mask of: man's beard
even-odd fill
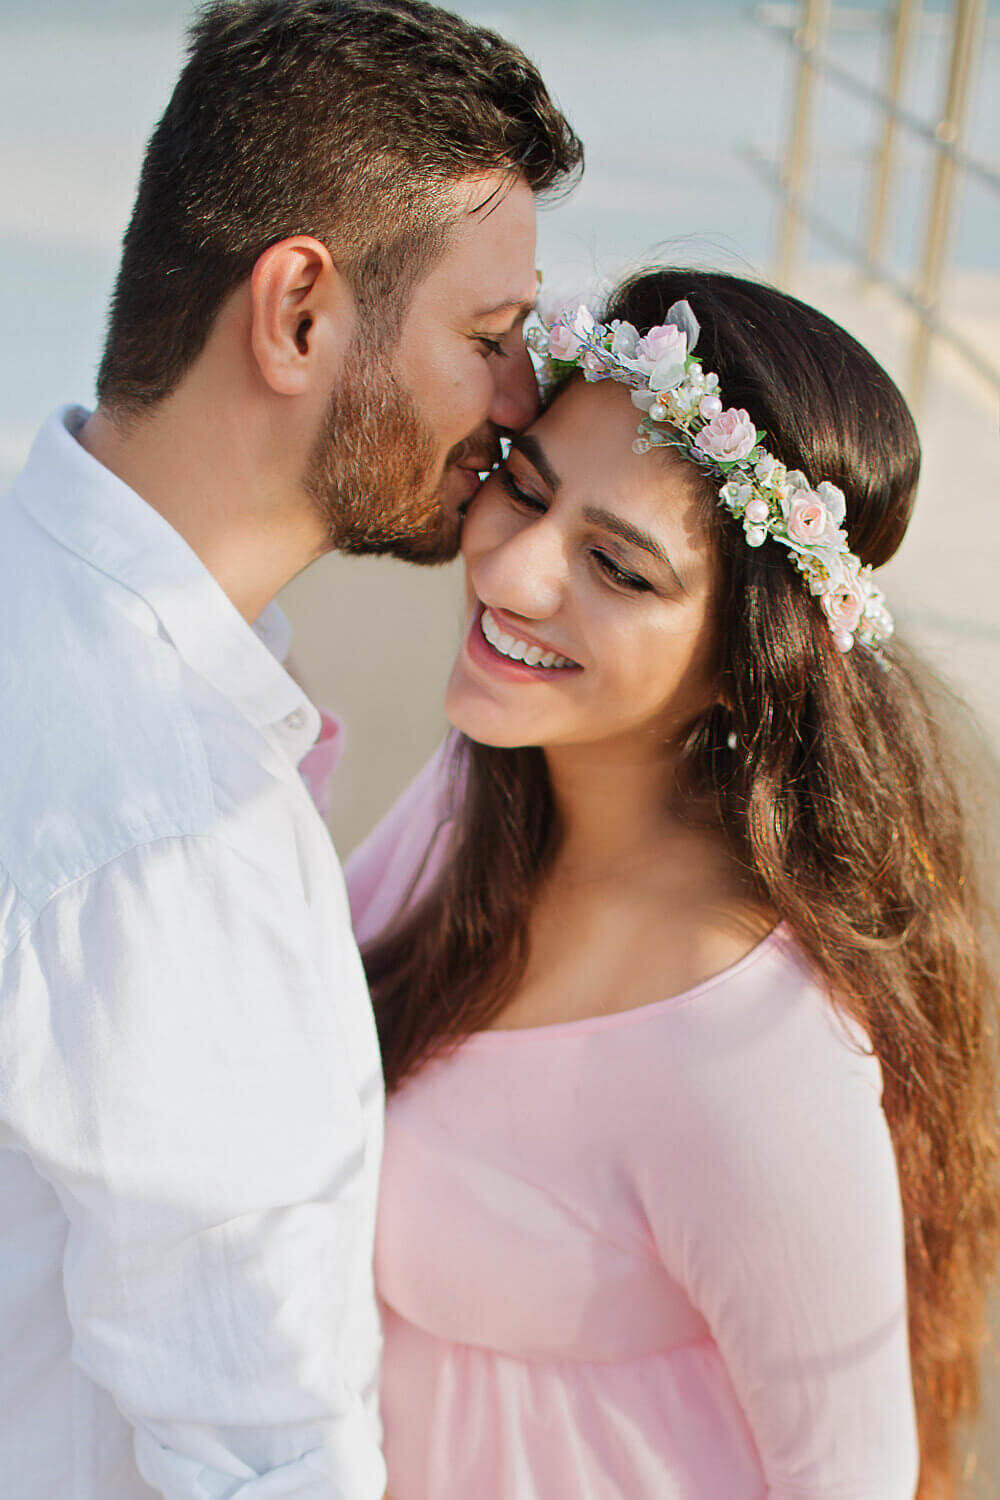
[[[357,555],[389,555],[413,563],[433,564],[449,561],[457,554],[460,536],[459,520],[445,512],[437,496],[443,476],[435,473],[435,442],[408,392],[398,382],[388,367],[386,350],[375,356],[356,345],[349,355],[343,377],[329,404],[325,421],[310,457],[305,482],[326,523],[329,548]]]

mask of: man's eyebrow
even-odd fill
[[[496,316],[506,312],[515,312],[522,317],[526,317],[534,308],[535,302],[517,298],[509,298],[490,307],[481,309],[473,314],[473,318],[478,320]]]
[[[586,520],[617,535],[626,541],[646,552],[666,567],[671,572],[679,587],[683,590],[683,585],[668,555],[652,535],[635,527],[631,523],[601,507],[586,507],[583,513]]]
[[[561,479],[547,459],[538,439],[529,433],[513,434],[510,439],[511,447],[522,453],[534,467],[549,488],[554,492],[558,490],[561,484]]]

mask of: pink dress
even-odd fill
[[[901,1210],[893,1150],[880,1103],[880,1071],[859,1030],[838,1019],[781,927],[740,962],[689,992],[622,1013],[530,1029],[482,1032],[417,1074],[389,1102],[376,1260],[385,1331],[383,1409],[390,1495],[399,1500],[913,1500],[917,1452],[908,1347]],[[378,931],[403,901],[430,846],[421,889],[441,856],[446,809],[440,752],[352,859],[346,869],[360,941]]]

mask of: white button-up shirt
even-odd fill
[[[378,1326],[371,1270],[384,1093],[375,1030],[336,853],[296,767],[319,730],[319,714],[278,661],[286,630],[273,605],[252,629],[171,525],[75,442],[86,413],[70,408],[49,420],[0,512],[0,1491],[14,1500],[231,1500],[378,1500],[385,1484],[377,1409]]]

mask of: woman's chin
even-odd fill
[[[444,708],[446,717],[453,727],[474,742],[497,748],[521,748],[539,745],[537,725],[530,727],[503,710],[500,705],[488,699],[463,675],[460,661],[454,669],[445,694]]]
[[[485,716],[464,713],[460,711],[452,712],[446,708],[446,716],[454,728],[460,732],[468,739],[477,743],[495,748],[516,749],[538,744],[537,737],[530,740],[526,730],[521,734],[512,726],[487,722]]]

